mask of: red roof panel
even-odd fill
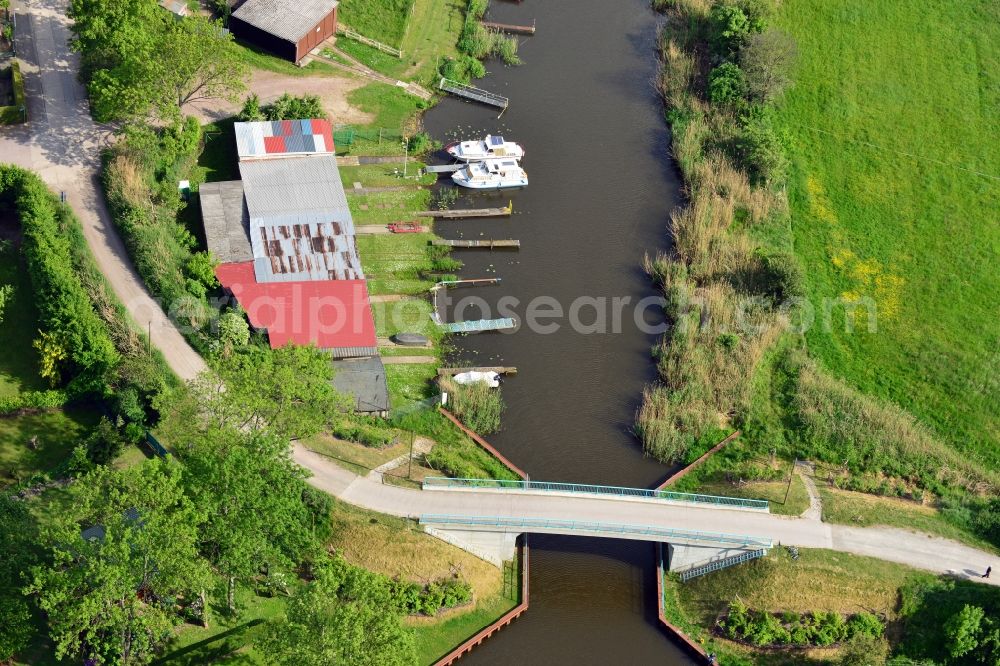
[[[286,152],[286,146],[284,137],[280,136],[263,136],[265,151],[267,154],[282,153]]]
[[[341,280],[257,283],[252,262],[220,264],[216,269],[216,274],[223,286],[231,291],[247,314],[252,326],[267,329],[271,348],[278,348],[290,343],[301,345],[315,344],[322,349],[341,347],[377,347],[377,340],[366,283],[362,280]]]

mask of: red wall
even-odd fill
[[[337,11],[335,7],[332,12],[328,15],[313,29],[300,40],[296,46],[296,63],[304,57],[317,46],[335,33],[336,29]]]

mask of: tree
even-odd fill
[[[338,596],[340,581],[330,568],[319,566],[316,580],[291,600],[285,618],[272,624],[255,646],[268,657],[269,662],[289,666],[326,666],[330,664],[349,664],[353,666],[402,666],[415,663],[415,650],[412,632],[401,626],[398,616],[385,606],[376,604],[376,597],[364,597],[364,590],[356,599],[346,600]]]
[[[0,495],[0,541],[3,545],[3,556],[0,560],[0,581],[4,582],[0,589],[0,645],[0,663],[4,663],[27,646],[35,631],[31,616],[31,609],[22,593],[24,575],[37,559],[35,552],[36,531],[32,517],[25,503],[6,495]]]
[[[753,180],[758,183],[767,184],[783,182],[787,175],[788,166],[783,137],[779,134],[769,116],[765,115],[747,117],[743,122],[737,148],[741,160]]]
[[[772,28],[762,33],[751,35],[741,48],[739,56],[747,87],[747,91],[752,101],[760,103],[769,103],[779,98],[790,84],[790,71],[797,56],[797,47],[793,38],[785,33]]]
[[[836,663],[840,666],[885,666],[889,655],[890,646],[884,637],[878,637],[862,634],[856,634],[845,642],[839,659]]]
[[[303,500],[306,493],[304,473],[289,457],[287,441],[266,433],[229,430],[220,430],[183,451],[188,494],[207,518],[201,529],[200,540],[203,552],[217,569],[229,579],[228,605],[233,611],[236,581],[251,582],[265,569],[290,569],[313,545],[313,524],[328,520],[328,513],[316,516]]]
[[[347,409],[350,403],[331,387],[333,372],[330,355],[314,347],[288,345],[276,350],[249,347],[227,358],[216,373],[206,373],[193,382],[184,390],[165,395],[158,407],[160,413],[167,415],[163,427],[166,431],[177,430],[176,434],[167,436],[177,442],[190,441],[195,434],[192,427],[204,434],[229,429],[241,431],[267,431],[286,442],[290,439],[306,437],[321,430],[334,415]]]
[[[221,315],[219,319],[219,339],[223,349],[223,353],[228,356],[235,348],[243,347],[249,343],[250,337],[250,328],[243,312],[239,310],[230,310]]]
[[[976,649],[979,645],[979,639],[985,614],[984,610],[977,606],[966,604],[960,611],[947,620],[944,626],[944,630],[948,651],[951,657],[955,658],[960,657]]]
[[[216,98],[237,99],[244,89],[249,68],[240,58],[230,35],[223,32],[220,24],[198,16],[175,20],[159,8],[155,0],[72,0],[69,13],[74,20],[72,47],[83,55],[83,75],[87,79],[93,115],[100,121],[142,120],[151,115],[176,122],[182,108],[189,103]]]
[[[48,552],[47,563],[33,567],[27,591],[37,595],[39,606],[46,614],[57,658],[97,659],[99,663],[147,664],[158,646],[168,637],[176,616],[171,607],[179,600],[193,600],[206,583],[208,571],[197,552],[197,526],[204,519],[185,496],[181,485],[182,471],[178,463],[156,459],[124,471],[101,467],[69,487],[70,500],[41,535]],[[81,530],[81,525],[95,528],[85,539]]]
[[[230,34],[223,32],[221,23],[210,21],[201,17],[193,17],[169,22],[160,45],[161,52],[153,75],[154,85],[171,95],[160,102],[163,107],[169,109],[175,104],[178,109],[195,102],[211,99],[224,99],[235,102],[246,88],[245,82],[250,72],[249,68],[241,58]]]

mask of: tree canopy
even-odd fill
[[[379,603],[379,595],[365,590],[355,590],[349,599],[341,591],[343,567],[318,565],[315,581],[291,600],[285,618],[271,625],[257,644],[258,649],[266,655],[270,662],[287,666],[326,666],[330,664],[350,664],[354,666],[403,666],[416,662],[413,633],[401,625],[399,616],[387,605]]]
[[[97,659],[102,663],[146,664],[178,620],[172,605],[181,600],[193,600],[207,582],[208,568],[198,554],[198,528],[205,518],[185,495],[181,484],[182,470],[176,462],[156,460],[122,471],[100,466],[69,488],[69,500],[42,531],[42,542],[48,544],[47,563],[33,567],[27,592],[38,594],[38,605],[46,614],[58,658]]]
[[[178,120],[182,108],[189,103],[215,98],[236,100],[244,90],[249,68],[242,60],[230,35],[222,30],[221,24],[199,16],[176,19],[157,5],[156,0],[71,0],[69,15],[74,21],[72,47],[83,55],[83,76],[87,79],[93,114],[100,121],[122,121],[142,119],[153,116],[170,121]]]

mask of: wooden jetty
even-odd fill
[[[475,320],[459,322],[445,323],[439,325],[448,333],[469,333],[504,330],[510,330],[518,327],[515,319],[511,318],[500,318],[502,319],[484,320]]]
[[[516,25],[485,21],[480,21],[484,28],[492,29],[511,34],[517,34],[534,35],[536,30],[535,22],[534,19],[531,25]]]
[[[480,248],[484,249],[515,248],[520,248],[520,241],[515,239],[460,240],[438,239],[431,240],[431,245],[458,248]]]
[[[438,282],[435,286],[434,289],[440,288],[464,286],[486,286],[499,284],[501,282],[501,278],[497,277],[495,278],[483,278],[456,280],[451,280]]]
[[[509,105],[509,98],[491,92],[442,77],[439,82],[438,87],[439,89],[453,94],[462,97],[500,108],[506,110]]]
[[[486,367],[442,368],[438,369],[438,376],[450,376],[461,373],[473,371],[480,372],[495,372],[499,374],[513,375],[517,374],[517,368],[506,366],[484,366]]]
[[[500,208],[468,209],[442,210],[420,211],[413,214],[418,217],[427,217],[445,219],[453,219],[470,218],[510,216],[512,211],[512,206]]]
[[[459,164],[439,165],[429,165],[424,167],[424,172],[429,173],[453,173],[460,170],[468,165],[464,163]]]

